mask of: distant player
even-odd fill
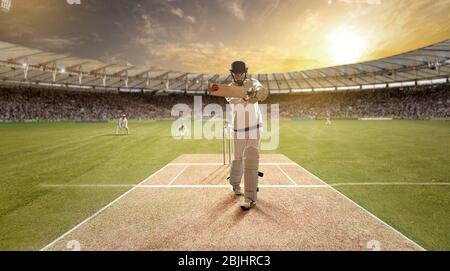
[[[128,136],[129,132],[128,123],[125,113],[119,120],[118,124],[116,128],[116,135],[118,135],[119,131],[119,130],[124,129],[125,129]]]
[[[326,125],[328,126],[332,125],[331,119],[331,115],[329,111],[328,111],[326,115]]]
[[[245,199],[241,206],[242,210],[248,210],[256,206],[258,187],[259,152],[263,122],[262,115],[258,103],[265,100],[268,95],[268,91],[257,79],[247,78],[248,69],[243,61],[237,61],[232,63],[230,72],[233,80],[231,85],[236,86],[243,86],[247,91],[247,96],[244,98],[226,98],[228,102],[232,105],[232,119],[233,157],[230,172],[230,181],[235,195],[244,195]],[[245,189],[242,194],[240,185],[242,176],[244,177]]]
[[[181,137],[186,137],[188,134],[188,130],[186,125],[184,124],[186,123],[182,123],[178,128],[178,136]]]

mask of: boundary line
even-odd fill
[[[297,166],[327,186],[335,192],[340,195],[345,199],[349,201],[365,212],[369,215],[374,218],[378,221],[404,238],[416,246],[420,249],[424,251],[426,251],[426,249],[425,249],[414,241],[409,238],[399,231],[384,221],[379,218],[363,207],[355,202],[351,199],[330,185],[325,182],[320,178],[301,166],[297,163]]]
[[[97,216],[105,210],[111,206],[129,193],[133,191],[137,186],[135,186],[130,189],[118,197],[90,216],[69,230],[41,249],[40,250],[40,251],[44,251],[51,247],[84,224],[86,223]],[[140,185],[150,179],[157,174],[167,168],[169,164],[166,164],[166,165],[159,169],[139,183],[138,185]]]

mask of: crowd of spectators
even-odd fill
[[[366,90],[358,90],[320,93],[320,92],[291,95],[274,95],[269,98],[268,103],[276,103],[280,104],[280,116],[287,118],[326,118],[328,114],[331,118],[381,118],[414,119],[450,118],[450,85],[436,85],[434,86],[422,86],[407,88],[401,88]]]
[[[181,103],[186,104],[193,108],[194,104],[194,100],[193,96],[174,94],[167,95],[163,94],[155,95],[136,93],[125,93],[102,91],[96,91],[60,88],[17,85],[0,86],[0,121],[15,121],[44,120],[59,121],[64,120],[87,121],[104,121],[116,119],[125,114],[130,119],[172,119],[171,110],[173,105]],[[217,103],[224,107],[227,102],[221,98],[206,96],[202,96],[202,103],[203,107],[210,103]]]
[[[194,104],[193,96],[180,94],[160,95],[154,95],[142,93],[120,93],[83,91],[34,86],[14,85],[2,85],[0,89],[0,121],[50,120],[101,121],[116,119],[123,114],[127,114],[129,119],[172,119],[171,110],[174,104],[186,104],[192,108]],[[265,104],[280,104],[280,117],[287,118],[324,118],[328,116],[332,118],[365,118],[366,117],[412,119],[450,118],[450,85],[438,85],[407,88],[326,92],[314,92],[293,94],[271,95]],[[212,103],[216,103],[224,107],[226,103],[225,99],[203,95],[202,100],[203,106]]]

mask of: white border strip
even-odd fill
[[[331,186],[315,175],[298,164],[296,165],[312,176],[318,180],[338,194],[352,203],[372,217],[398,234],[410,242],[415,245],[420,249],[424,251],[426,251],[424,248],[409,238],[387,223],[376,216],[369,211],[358,204]]]
[[[354,183],[339,183],[331,184],[329,185],[333,187],[346,186],[449,186],[450,182],[365,182],[367,183],[361,182],[356,182]]]
[[[294,185],[298,185],[297,184],[284,170],[278,165],[276,167],[291,181]]]
[[[171,163],[168,165],[177,166],[222,166],[225,164],[221,163]],[[283,165],[297,165],[297,164],[293,162],[289,162],[273,163],[267,162],[269,163],[259,163],[259,165],[270,165],[274,166]]]
[[[78,188],[108,188],[127,187],[134,187],[137,185],[131,184],[41,184],[38,186],[46,188],[62,188],[66,187],[71,188],[71,187]]]
[[[111,202],[83,221],[56,239],[46,246],[41,249],[40,251],[44,251],[51,247],[71,233],[77,229],[81,226],[97,216],[105,210],[125,196],[132,191],[139,185],[140,185],[150,179],[157,174],[165,169],[169,164],[167,164],[142,181],[136,186],[133,187]]]
[[[222,189],[225,188],[229,188],[231,191],[231,186],[229,185],[141,185],[136,187],[137,188],[218,188]],[[328,188],[328,186],[326,185],[258,185],[259,188]]]
[[[62,188],[66,187],[71,188],[71,187],[80,188],[101,188],[120,187],[141,188],[139,189],[148,188],[220,188],[220,189],[224,188],[228,188],[232,189],[230,185],[170,185],[172,184],[166,185],[129,185],[125,184],[113,185],[104,185],[100,184],[84,185],[66,185],[63,184],[59,185],[42,185],[42,187],[62,187]],[[298,184],[292,185],[258,185],[258,187],[263,188],[328,188],[328,185],[300,185]]]
[[[168,185],[169,185],[169,186],[173,184],[171,183],[174,183],[179,176],[187,169],[189,165],[186,165],[174,178],[170,181]]]
[[[49,188],[72,188],[70,187],[79,188],[111,188],[124,187],[151,188],[193,188],[216,188],[231,187],[228,185],[194,185],[196,184],[188,185],[145,185],[123,184],[41,184],[40,187]],[[353,183],[341,183],[329,184],[325,187],[332,186],[332,187],[347,186],[450,186],[450,182],[439,183],[433,182],[413,183],[415,182],[396,182],[392,183],[384,182],[374,182],[360,183],[357,182]],[[306,187],[304,188],[313,187],[323,187],[326,185],[310,185],[290,184],[288,185],[259,185],[259,187],[272,188],[291,188]],[[286,174],[288,178],[290,177]]]

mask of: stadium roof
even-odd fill
[[[208,82],[218,82],[227,83],[231,81],[229,74],[209,74],[167,70],[156,67],[145,67],[114,63],[108,63],[91,59],[84,59],[68,55],[52,53],[0,41],[0,79],[7,82],[22,82],[79,87],[94,87],[100,89],[130,91],[168,92],[196,94],[205,94]],[[426,47],[401,54],[376,60],[352,64],[324,68],[283,73],[261,74],[253,74],[252,77],[257,79],[273,93],[285,93],[307,91],[326,91],[367,88],[379,88],[405,86],[418,84],[443,83],[448,83],[450,74],[450,39]]]

